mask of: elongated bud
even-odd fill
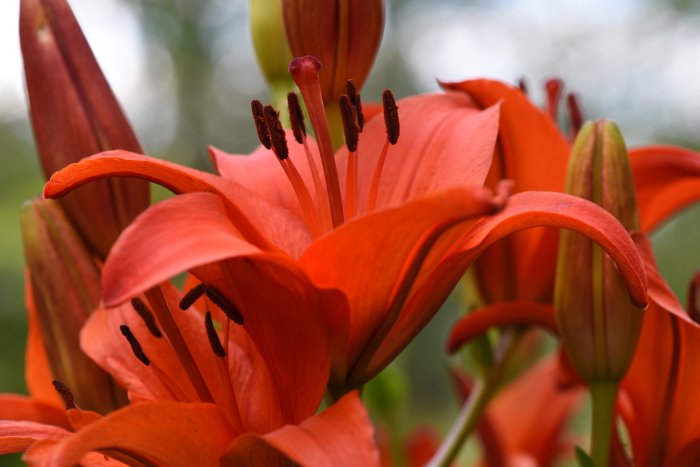
[[[313,0],[283,0],[283,13],[289,46],[294,56],[315,55],[324,66],[321,72],[321,83],[324,102],[335,102],[340,94],[344,93],[347,78],[352,78],[360,89],[368,75],[379,47],[382,36],[384,23],[384,2],[380,0],[334,1]]]
[[[292,90],[293,83],[288,73],[287,68],[292,56],[287,41],[282,13],[282,4],[280,0],[250,0],[250,24],[254,49],[259,66],[272,91],[275,106],[284,111],[284,100],[288,92]]]
[[[563,342],[580,376],[588,382],[617,381],[626,373],[636,348],[643,317],[642,311],[633,304],[615,265],[600,247],[582,235],[563,230],[560,239],[555,298],[557,320]],[[632,235],[640,231],[634,185],[624,141],[616,125],[610,122],[599,121],[586,124],[579,133],[574,145],[568,169],[567,192],[595,202],[616,216]]]
[[[36,311],[37,323],[45,346],[53,378],[60,381],[71,390],[77,403],[83,408],[104,413],[116,409],[117,405],[113,384],[110,377],[81,351],[79,344],[80,330],[91,312],[97,307],[101,296],[99,272],[86,248],[56,201],[39,199],[26,203],[21,213],[21,224],[25,255]]]
[[[138,141],[100,69],[87,43],[77,22],[65,0],[22,0],[20,11],[20,35],[31,120],[44,175],[47,179],[54,172],[85,157],[110,149],[121,149],[142,152]],[[145,181],[121,178],[104,181],[92,182],[60,200],[67,214],[94,253],[104,258],[121,230],[149,204],[149,186]]]

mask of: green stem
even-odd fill
[[[445,439],[436,453],[427,465],[431,467],[446,467],[452,464],[467,439],[476,427],[488,403],[497,391],[503,375],[510,363],[519,342],[522,331],[515,330],[510,332],[506,331],[501,338],[504,350],[501,357],[487,376],[475,384],[458,417],[455,421]]]
[[[592,402],[592,410],[593,414],[591,438],[592,440],[591,457],[596,467],[607,467],[609,462],[610,452],[614,421],[614,409],[618,386],[618,382],[596,382],[589,385]]]

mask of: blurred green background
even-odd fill
[[[693,0],[548,1],[544,0],[457,1],[453,0],[388,0],[385,36],[373,73],[363,91],[364,101],[377,101],[383,88],[390,86],[398,97],[438,89],[434,78],[446,80],[486,76],[514,82],[521,77],[527,78],[534,101],[543,102],[542,83],[546,77],[560,76],[570,90],[578,92],[587,118],[606,117],[617,121],[630,144],[677,143],[698,149],[700,144],[700,9]],[[268,92],[255,63],[247,21],[248,3],[244,0],[74,0],[70,2],[98,58],[149,154],[210,170],[205,149],[209,143],[231,152],[245,153],[254,148],[257,138],[248,112],[250,99],[268,100]],[[6,0],[0,3],[0,146],[3,164],[0,174],[0,392],[24,392],[23,355],[26,326],[23,305],[23,258],[17,213],[23,201],[37,195],[42,187],[25,103],[17,26],[19,0]],[[452,300],[402,357],[387,380],[404,397],[397,424],[405,430],[422,421],[435,422],[444,430],[457,410],[445,374],[446,362],[442,350],[445,333],[459,311],[456,300]],[[687,281],[700,264],[697,240],[700,229],[700,209],[695,207],[654,235],[654,244],[662,271],[680,297],[685,298]],[[18,456],[0,458],[0,465],[17,463]]]

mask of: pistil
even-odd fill
[[[328,193],[332,223],[334,228],[342,224],[344,220],[342,201],[337,170],[324,105],[321,93],[319,74],[321,63],[312,55],[293,59],[288,68],[293,79],[300,90],[311,120],[318,144]]]

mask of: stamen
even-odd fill
[[[243,318],[240,312],[235,305],[228,300],[221,292],[211,287],[206,287],[206,296],[216,305],[220,308],[223,313],[232,321],[240,325],[244,324]]]
[[[571,135],[572,139],[576,137],[583,123],[583,116],[577,95],[573,93],[569,93],[567,96],[567,105],[569,113],[570,121],[570,127]]]
[[[321,93],[319,74],[321,64],[315,57],[308,55],[292,60],[289,66],[289,71],[302,94],[318,142],[328,195],[333,228],[343,224],[343,209],[337,170],[325,110]]]
[[[290,92],[287,96],[287,100],[291,126],[295,139],[301,145],[306,134],[306,130],[303,113],[296,93]]]
[[[518,87],[527,97],[528,93],[528,88],[526,79],[523,77],[521,77],[518,81]]]
[[[384,117],[387,134],[387,139],[384,144],[376,165],[371,184],[366,207],[366,211],[372,211],[376,206],[379,185],[388,150],[390,144],[395,144],[398,140],[400,132],[400,123],[398,113],[398,109],[392,92],[388,89],[383,92],[382,96],[384,111]]]
[[[76,408],[74,397],[68,386],[61,382],[62,381],[54,380],[53,379],[52,384],[57,392],[63,400],[66,410],[72,409]]]
[[[400,126],[397,106],[393,94],[390,89],[384,89],[382,96],[385,125],[386,125],[387,137],[392,145],[396,144],[398,140],[400,131]]]
[[[345,94],[341,94],[339,97],[339,103],[346,145],[349,151],[353,152],[357,150],[359,130],[359,123],[349,96]]]
[[[280,162],[295,192],[299,201],[311,234],[314,238],[320,235],[321,231],[316,209],[310,194],[302,178],[291,159],[288,158],[288,148],[286,140],[286,135],[279,119],[279,113],[275,111],[272,106],[264,106],[264,114],[271,139],[273,151]]]
[[[160,287],[155,287],[145,292],[146,297],[164,333],[167,337],[182,366],[189,378],[200,400],[204,402],[214,402],[211,394],[183,336],[179,329],[178,325],[174,318],[163,293]]]
[[[143,321],[150,333],[155,337],[159,339],[163,337],[162,333],[157,324],[154,316],[150,310],[144,302],[140,298],[135,297],[131,301],[132,306],[139,315]]]
[[[191,289],[184,295],[179,304],[179,308],[184,311],[191,307],[206,291],[206,284],[201,283]]]
[[[546,81],[545,86],[546,93],[547,97],[547,112],[554,121],[556,121],[558,116],[558,110],[561,94],[563,87],[563,83],[561,79],[553,78]]]
[[[217,357],[222,358],[226,357],[226,352],[219,339],[218,333],[214,327],[211,313],[207,310],[205,317],[205,326],[207,334],[212,350]]]
[[[279,117],[279,113],[271,106],[269,105],[264,107],[264,118],[268,129],[273,151],[280,161],[288,158],[288,149],[285,132],[282,126]]]
[[[127,325],[120,325],[120,330],[129,343],[134,354],[144,365],[148,366],[150,365],[150,361],[144,352],[140,344]]]
[[[365,121],[364,116],[362,109],[360,94],[358,93],[355,85],[353,80],[349,79],[346,83],[346,92],[355,111],[357,118],[357,123],[359,128],[359,132],[363,131]]]
[[[258,136],[261,143],[266,149],[271,149],[271,141],[269,131],[264,116],[263,106],[261,102],[257,100],[253,100],[251,103],[251,109]]]
[[[323,230],[327,231],[332,229],[332,223],[331,219],[328,195],[324,189],[321,181],[319,172],[306,140],[306,130],[303,113],[296,93],[290,92],[288,95],[288,105],[290,116],[290,121],[295,138],[298,143],[303,144],[307,160],[312,177],[317,201],[319,222],[323,225]]]
[[[359,126],[356,113],[352,104],[351,99],[348,95],[342,94],[339,99],[341,114],[345,136],[346,145],[348,149],[348,156],[346,176],[346,196],[345,215],[346,219],[351,219],[356,215],[357,211],[357,147],[359,136]]]

